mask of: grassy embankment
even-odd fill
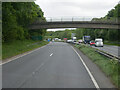
[[[95,51],[96,50],[92,48],[84,45],[75,45],[75,47],[79,48],[82,52],[90,58],[94,63],[98,65],[103,72],[107,75],[116,86],[117,87],[119,87],[120,88],[118,84],[118,76],[120,78],[118,70],[119,66],[120,67],[118,63],[118,61],[110,59],[102,55],[101,55]],[[120,81],[119,82],[120,84]]]
[[[2,46],[2,58],[3,60],[7,58],[9,58],[16,55],[21,54],[23,53],[34,49],[45,45],[49,43],[45,41],[38,41],[28,40],[20,41],[19,40],[9,43],[3,43]]]

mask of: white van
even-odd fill
[[[95,46],[98,47],[103,47],[103,39],[99,38],[97,39],[95,39]]]

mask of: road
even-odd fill
[[[119,51],[117,50],[120,50],[120,47],[116,46],[108,45],[104,45],[104,47],[94,47],[93,45],[93,47],[98,49],[109,53],[113,55],[118,57],[119,55],[120,57],[120,53],[118,53]]]
[[[55,42],[49,44],[43,48],[42,48],[31,53],[6,64],[2,65],[3,81],[2,79],[3,84],[3,88],[95,88],[95,85],[88,72],[80,59],[76,53],[69,44],[60,42]],[[103,82],[105,80],[107,80],[103,78]],[[100,79],[100,76],[99,77]]]
[[[110,54],[117,57],[120,57],[120,52],[119,54],[120,50],[120,47],[119,46],[107,45],[103,44],[105,45],[103,47],[99,47],[91,46],[94,48],[101,50]],[[89,46],[91,45],[87,44],[85,45]]]

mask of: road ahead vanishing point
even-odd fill
[[[29,54],[10,62],[5,64],[4,63],[2,67],[3,75],[3,81],[2,79],[3,84],[3,88],[95,88],[103,85],[100,84],[104,84],[103,82],[99,83],[98,84],[99,80],[95,81],[97,80],[93,77],[95,75],[91,75],[94,73],[89,72],[83,63],[81,59],[70,45],[66,43],[58,42],[54,42],[45,46],[45,47],[35,51]],[[113,86],[108,85],[106,88],[113,87]],[[107,81],[106,79],[102,78],[100,79],[103,80]],[[98,77],[101,77],[102,74],[98,74],[101,75]],[[106,81],[105,83],[106,84]]]

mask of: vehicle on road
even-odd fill
[[[64,42],[67,42],[68,39],[66,38],[64,38]]]
[[[74,41],[72,40],[67,40],[67,43],[72,43]]]
[[[82,43],[84,41],[82,40],[78,40],[78,43]]]
[[[99,38],[97,39],[95,39],[95,46],[98,47],[103,47],[103,39]]]
[[[56,38],[53,40],[58,41],[59,38]]]
[[[56,40],[52,39],[52,43],[53,42]]]
[[[83,40],[84,44],[89,44],[90,42],[90,36],[83,36]]]
[[[61,41],[61,39],[58,39],[58,41]]]
[[[90,46],[95,46],[95,42],[94,41],[90,41]]]
[[[72,40],[73,45],[74,44],[77,44],[78,43],[77,40]]]
[[[72,40],[76,40],[77,38],[78,37],[73,37]]]
[[[77,37],[72,37],[72,43],[74,43],[74,45],[77,41]]]

